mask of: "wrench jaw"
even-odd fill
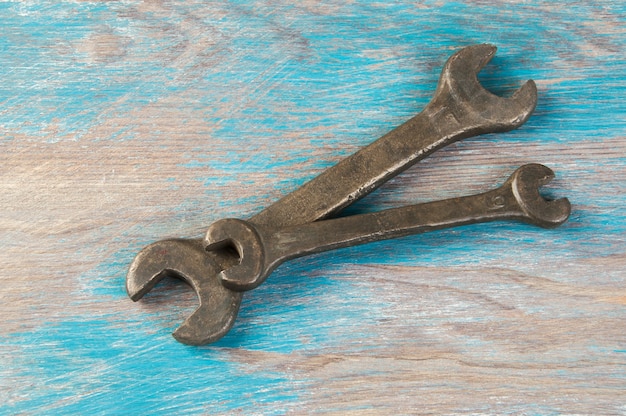
[[[197,294],[200,305],[172,335],[179,341],[191,345],[203,345],[217,340],[224,336],[234,324],[243,294],[226,289],[217,277],[221,269],[213,256],[207,255],[201,240],[171,239],[156,242],[143,249],[132,262],[126,280],[127,293],[133,301],[138,301],[165,277],[177,277],[188,283]]]
[[[530,79],[520,87],[511,97],[499,97],[486,90],[479,82],[477,75],[495,54],[497,49],[494,45],[484,44],[479,44],[466,47],[451,56],[444,66],[435,95],[428,107],[437,108],[442,105],[448,107],[454,115],[454,120],[445,120],[449,124],[463,126],[467,137],[481,134],[510,131],[524,124],[536,108],[537,100],[537,90],[535,82]]]
[[[523,212],[522,220],[544,228],[554,228],[566,222],[570,215],[571,211],[571,204],[567,198],[563,198],[555,200],[546,200],[539,192],[540,187],[550,182],[555,176],[553,171],[549,168],[540,164],[527,164],[517,169],[508,180],[505,186],[510,186],[517,203]]]
[[[218,278],[227,289],[240,292],[251,290],[259,286],[271,272],[271,268],[266,265],[266,257],[265,249],[266,245],[258,231],[252,223],[238,219],[229,218],[215,222],[208,229],[204,241],[205,250],[209,251],[222,249],[228,246],[235,246],[240,258],[239,263],[220,272]]]
[[[231,291],[232,296],[221,296],[217,294],[215,288],[203,286],[196,291],[200,300],[200,305],[172,334],[175,339],[183,344],[199,346],[211,343],[220,339],[230,331],[236,319],[239,309],[241,301],[241,295]]]

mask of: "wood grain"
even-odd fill
[[[626,414],[626,155],[626,5],[620,0],[566,3],[542,1],[392,2],[214,2],[156,1],[0,2],[0,162],[0,316],[0,413],[5,414],[568,414]],[[293,261],[281,266],[266,283],[246,296],[235,328],[217,344],[199,348],[178,344],[169,334],[196,305],[195,295],[178,281],[165,281],[140,303],[131,303],[123,290],[127,267],[140,248],[161,238],[200,236],[210,222],[225,217],[249,217],[328,167],[417,113],[429,101],[446,58],[461,47],[482,41],[498,45],[498,54],[481,75],[482,83],[498,94],[508,94],[530,77],[537,82],[540,102],[533,117],[518,131],[467,140],[436,153],[345,211],[350,214],[479,192],[497,186],[521,163],[543,162],[558,173],[545,194],[569,197],[575,209],[569,222],[555,231],[512,223],[476,225],[346,249]]]

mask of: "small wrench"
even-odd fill
[[[539,187],[548,183],[555,176],[552,170],[541,164],[527,164],[517,169],[501,187],[485,193],[414,205],[372,213],[325,220],[289,227],[272,227],[238,219],[225,219],[215,222],[208,228],[204,241],[206,250],[220,249],[226,246],[234,246],[239,253],[240,263],[220,272],[219,279],[236,287],[239,281],[264,281],[276,267],[287,260],[329,250],[462,225],[506,219],[515,219],[546,228],[553,228],[565,222],[570,215],[571,207],[567,198],[550,201],[545,200],[539,193]]]
[[[323,172],[317,177],[273,204],[250,219],[251,223],[278,228],[303,224],[328,217],[374,190],[384,182],[440,148],[459,140],[481,134],[512,130],[523,124],[535,109],[537,98],[536,86],[532,80],[528,81],[509,98],[498,97],[483,88],[476,75],[495,54],[496,49],[494,45],[480,44],[464,48],[450,57],[443,68],[434,97],[422,112],[366,147]],[[198,295],[200,305],[173,334],[176,339],[187,344],[200,345],[215,341],[227,333],[234,323],[242,298],[242,291],[252,289],[262,282],[258,278],[235,282],[236,290],[226,287],[218,277],[219,272],[237,264],[239,258],[226,250],[205,251],[201,239],[169,239],[156,242],[143,249],[134,259],[127,274],[126,289],[133,302],[139,300],[166,276],[178,277],[189,283]]]

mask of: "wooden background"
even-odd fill
[[[305,414],[626,414],[626,3],[620,0],[577,2],[525,1],[409,2],[283,1],[18,1],[0,2],[0,413],[5,414]],[[457,49],[485,41],[499,46],[498,54],[481,75],[482,82],[498,95],[512,92],[527,78],[537,80],[539,106],[527,124],[514,132],[469,139],[437,153],[347,210],[351,214],[484,191],[500,184],[518,165],[537,161],[555,169],[558,178],[545,189],[548,196],[568,196],[573,204],[571,221],[556,230],[545,230],[514,223],[477,225],[352,248],[293,261],[280,267],[264,285],[246,296],[234,329],[216,344],[199,348],[178,344],[169,334],[197,305],[194,293],[177,280],[166,281],[137,304],[127,298],[124,285],[127,267],[142,246],[170,236],[199,237],[211,222],[224,217],[248,218],[337,161],[419,112],[431,97],[444,61]]]

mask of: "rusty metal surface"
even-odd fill
[[[528,81],[510,98],[497,97],[482,87],[477,78],[477,74],[495,54],[496,48],[491,45],[482,44],[464,48],[450,57],[443,69],[435,95],[422,112],[402,125],[320,175],[250,219],[251,224],[277,228],[302,224],[328,217],[371,192],[387,180],[439,149],[458,140],[481,134],[512,130],[523,124],[534,110],[538,98],[534,81]],[[187,281],[198,294],[200,306],[173,334],[176,339],[187,344],[200,345],[218,340],[231,328],[237,315],[242,297],[240,290],[251,290],[264,280],[249,278],[230,286],[237,286],[238,290],[230,290],[224,286],[218,275],[239,263],[239,257],[231,250],[205,250],[201,240],[171,239],[153,243],[140,252],[132,263],[127,276],[127,292],[134,301],[139,300],[166,276],[174,276]]]

